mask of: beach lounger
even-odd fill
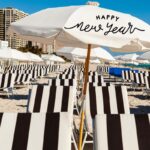
[[[7,93],[9,97],[9,93],[13,94],[13,90],[15,78],[15,74],[8,73],[4,74],[6,73],[2,74],[0,74],[0,89],[7,92]]]
[[[133,78],[133,82],[137,83],[135,84],[144,85],[145,84],[145,80],[144,76],[145,78],[145,73],[132,73]]]
[[[120,115],[98,115],[95,117],[94,130],[94,150],[150,150],[150,115],[147,114],[143,115],[135,115],[122,114]]]
[[[147,96],[150,96],[150,76],[145,76],[146,90],[145,88],[143,93],[145,94],[146,92]]]
[[[72,79],[76,78],[76,71],[73,69],[67,69],[56,77],[59,79]]]
[[[109,68],[111,67],[107,66],[97,66],[97,72],[100,74],[105,73],[109,73]]]
[[[31,113],[33,114],[27,113],[0,113],[0,149],[3,150],[71,150],[71,122],[68,113],[55,113],[51,114],[47,113]]]
[[[89,75],[88,80],[89,83],[97,82],[98,83],[104,83],[104,79],[103,76],[99,75]]]
[[[72,115],[73,111],[73,104],[75,100],[75,87],[71,86],[58,86],[40,85],[33,85],[32,88],[30,97],[28,105],[28,112],[45,112],[49,113],[58,112],[70,112]]]
[[[73,123],[73,111],[76,110],[78,111],[76,106],[74,109],[74,107],[76,103],[76,86],[59,86],[41,85],[33,85],[31,92],[29,101],[28,102],[27,112],[50,113],[65,112],[69,113],[71,118]],[[72,132],[72,143],[73,143],[76,150],[77,150],[77,147],[75,139]]]
[[[88,88],[88,91],[86,97],[85,106],[85,110],[87,126],[89,132],[92,132],[92,119],[94,119],[95,115],[100,114],[122,114],[126,113],[129,114],[130,112],[128,98],[127,90],[126,86],[116,86],[112,85],[108,86],[94,86],[90,84]]]
[[[49,79],[48,81],[48,85],[53,86],[77,86],[77,83],[75,79]]]
[[[116,86],[112,85],[108,86],[94,86],[91,84],[90,84],[87,90],[87,94],[85,98],[85,133],[83,141],[83,146],[88,143],[92,143],[93,141],[92,137],[93,135],[93,120],[97,114],[125,114],[123,113],[129,114],[130,112],[128,99],[127,90],[125,86]],[[91,137],[90,140],[91,141],[87,140],[90,136]]]
[[[30,74],[20,73],[22,74],[16,74],[15,80],[15,84],[29,84],[32,77],[32,75]]]
[[[57,79],[74,79],[76,77],[75,74],[59,74],[57,77]]]
[[[132,73],[135,71],[132,70],[123,70],[122,73],[122,78],[124,82],[129,82],[129,83],[133,82],[133,77]]]

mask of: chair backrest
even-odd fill
[[[75,74],[70,74],[72,73],[68,74],[59,74],[57,77],[57,79],[74,79],[75,78]]]
[[[31,78],[32,78],[31,74],[26,74],[22,73],[24,74],[16,74],[15,80],[15,84],[28,84],[29,83]]]
[[[40,85],[34,85],[32,86],[31,95],[29,100],[28,111],[31,112],[42,112],[46,113],[63,112],[69,112],[71,115],[73,112],[73,104],[76,97],[75,98],[76,91],[75,86],[58,86]]]
[[[68,113],[57,113],[51,114],[47,113],[31,113],[33,114],[27,113],[0,113],[0,149],[3,150],[46,150],[50,149],[57,150],[71,150],[71,122]]]
[[[112,85],[108,86],[93,86],[90,84],[88,88],[88,90],[86,98],[86,110],[88,114],[92,116],[92,118],[94,118],[96,114],[117,114],[130,113],[129,108],[128,97],[127,90],[126,86],[116,86]]]
[[[147,90],[148,89],[150,89],[150,76],[145,76],[145,81]]]
[[[150,115],[145,114],[141,115],[126,114],[123,114],[119,115],[98,115],[95,117],[94,128],[94,150],[120,150],[149,150],[150,148]]]
[[[122,78],[124,81],[128,81],[129,82],[133,81],[133,78],[132,73],[135,71],[131,70],[122,70]]]
[[[49,65],[48,68],[49,68],[49,72],[55,72],[59,70],[60,69],[60,65]]]
[[[133,73],[135,72],[131,73],[132,77],[134,82],[138,84],[145,84],[145,73]]]
[[[48,81],[48,85],[53,86],[76,86],[77,84],[75,79],[49,79]]]
[[[2,74],[0,74],[0,88],[13,88],[14,86],[15,74],[8,73],[4,74],[6,73]]]
[[[89,85],[86,97],[85,106],[85,112],[86,116],[87,130],[88,128],[89,132],[92,132],[92,119],[94,119],[97,114],[125,114],[123,113],[129,114],[130,112],[128,98],[127,90],[126,86],[116,86],[112,85],[108,86],[97,86]]]
[[[92,75],[88,76],[88,82],[91,83],[95,82],[100,83],[104,83],[104,79],[103,76],[99,75]]]
[[[62,79],[72,79],[76,78],[76,71],[73,69],[67,69],[63,71],[63,73],[58,75],[57,78]]]
[[[104,72],[107,73],[109,72],[109,66],[97,66],[97,72],[100,73]]]

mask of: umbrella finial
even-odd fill
[[[85,4],[95,6],[99,6],[100,4],[101,3],[94,1],[96,2],[92,1],[89,1]]]

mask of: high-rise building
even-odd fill
[[[14,48],[24,47],[27,43],[25,40],[19,39],[18,36],[17,38],[15,33],[14,35],[10,37],[11,36],[7,35],[7,30],[11,23],[16,21],[22,18],[23,18],[28,15],[28,14],[21,11],[17,9],[8,7],[9,8],[0,8],[0,40],[7,41],[8,41],[9,45],[9,47]]]

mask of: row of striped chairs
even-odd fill
[[[74,144],[75,149],[77,149],[74,132],[72,132],[74,102],[78,100],[76,99],[77,85],[76,78],[77,74],[76,71],[76,67],[72,66],[55,79],[49,79],[49,85],[37,84],[39,85],[33,85],[29,93],[30,97],[28,103],[28,107],[27,109],[28,113],[24,114],[1,114],[1,121],[0,125],[3,132],[0,132],[2,141],[2,145],[0,142],[0,149],[23,149],[28,150],[37,149],[41,149],[48,150],[46,149],[63,150],[71,150],[71,137]],[[147,134],[150,129],[150,124],[147,119],[148,115],[139,116],[135,115],[130,115],[130,113],[128,101],[127,90],[125,86],[118,86],[110,84],[106,84],[103,79],[103,76],[99,75],[96,73],[89,73],[88,85],[86,98],[85,109],[85,133],[83,143],[83,149],[85,144],[93,141],[88,141],[88,136],[94,137],[94,145],[94,149],[99,150],[108,149],[112,150],[117,149],[122,150],[135,149],[146,150],[150,149],[148,140],[150,134]],[[22,135],[22,138],[19,143],[16,139],[20,138],[20,134]],[[139,125],[140,121],[145,123],[141,126]],[[146,138],[140,139],[141,135]],[[141,132],[141,128],[144,128],[145,130]],[[81,107],[80,103],[78,103],[78,107]],[[73,129],[77,129],[76,124]],[[119,144],[117,148],[117,141],[119,141]],[[25,131],[24,132],[23,136],[21,131]],[[11,120],[11,124],[7,123]],[[146,144],[142,148],[143,143]],[[7,126],[9,130],[7,132]],[[131,131],[131,137],[129,136]]]
[[[21,66],[17,65],[18,66],[13,66],[5,67],[5,73],[1,73],[0,76],[0,89],[7,91],[8,93],[11,92],[11,93],[13,92],[12,90],[14,87],[14,85],[26,84],[30,84],[32,80],[33,81],[37,79],[37,78],[45,76],[51,72],[53,72],[59,70],[60,66],[54,65],[24,65],[26,66],[22,65]]]
[[[147,93],[145,94],[150,95],[150,72],[148,71],[141,71],[138,73],[137,73],[133,71],[122,71],[122,77],[124,82],[127,82],[132,84],[130,85],[134,88],[137,87],[144,86],[144,93]]]
[[[19,149],[26,150],[46,150],[50,149],[57,150],[71,150],[71,131],[70,118],[67,113],[55,113],[51,114],[39,113],[31,113],[33,114],[27,113],[26,114],[20,113],[0,113],[0,149],[9,150],[15,150]],[[94,122],[94,150],[103,150],[107,149],[112,150],[120,149],[118,150],[127,150],[131,149],[138,150],[149,150],[150,146],[149,142],[150,136],[149,132],[150,130],[150,115],[101,115],[96,115]]]

